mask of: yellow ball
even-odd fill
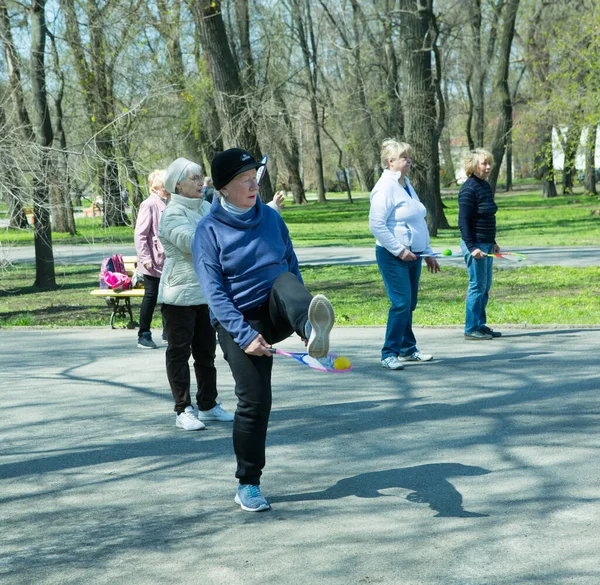
[[[338,356],[334,361],[334,362],[333,366],[335,370],[345,370],[349,368],[350,368],[351,364],[350,360],[346,357],[342,356]]]
[[[446,250],[443,250],[443,255],[446,256],[451,256],[452,254],[452,250],[448,249],[444,249]]]

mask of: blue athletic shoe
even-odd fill
[[[243,484],[238,487],[237,492],[234,499],[235,503],[239,504],[244,511],[257,512],[271,509],[271,506],[261,493],[259,486],[250,484]]]

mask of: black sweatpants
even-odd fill
[[[194,368],[197,385],[196,401],[200,410],[209,410],[215,406],[217,396],[215,359],[216,339],[215,331],[211,324],[207,305],[179,306],[162,304],[163,321],[168,342],[166,353],[166,371],[175,403],[174,411],[179,414],[191,405],[190,388],[190,373],[189,360],[191,354],[194,359]]]
[[[143,334],[141,333],[150,332],[153,315],[157,302],[160,280],[160,278],[147,275],[144,275],[144,295],[140,309],[140,320],[138,333],[138,337]],[[164,319],[163,321],[163,330],[164,328]]]
[[[233,441],[237,462],[236,476],[241,484],[258,484],[265,464],[265,445],[272,400],[271,377],[273,358],[264,356],[252,356],[245,353],[223,327],[218,323],[217,331],[221,348],[233,374],[238,404],[233,423]],[[294,274],[287,272],[281,274],[275,281],[267,301],[259,307],[243,312],[246,322],[272,345],[288,337],[294,332],[304,338],[308,311],[312,296]]]

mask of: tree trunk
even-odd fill
[[[473,138],[472,132],[473,120],[474,106],[474,102],[471,89],[472,77],[472,73],[469,73],[466,79],[466,90],[468,102],[468,106],[467,117],[465,125],[465,131],[469,150],[475,150],[475,142]]]
[[[469,66],[473,70],[469,76],[472,80],[473,119],[475,132],[474,143],[475,148],[484,146],[485,114],[485,81],[487,65],[482,56],[481,39],[482,12],[481,11],[481,0],[470,0],[469,5],[471,10],[470,19],[472,38],[472,51]]]
[[[499,172],[512,128],[512,100],[508,84],[510,55],[515,29],[516,16],[519,8],[520,0],[508,0],[505,9],[505,15],[500,43],[498,68],[495,86],[501,105],[501,109],[498,123],[492,145],[492,154],[494,158],[494,164],[488,180],[495,194]]]
[[[557,193],[555,181],[555,173],[553,164],[552,131],[552,126],[545,124],[540,126],[538,133],[538,143],[534,161],[534,174],[535,178],[542,181],[542,197],[547,198],[556,197]]]
[[[54,231],[75,234],[76,230],[72,202],[70,196],[70,183],[66,136],[63,122],[64,118],[62,106],[65,82],[65,75],[59,61],[59,56],[54,37],[50,35],[54,69],[54,73],[58,78],[58,86],[54,100],[55,106],[55,142],[57,141],[61,151],[55,156],[53,166],[56,171],[52,179],[51,194],[54,224]]]
[[[311,10],[308,0],[301,5],[299,0],[292,0],[292,16],[302,52],[308,81],[308,94],[310,106],[315,156],[315,166],[318,200],[322,203],[326,202],[322,152],[320,130],[320,126],[317,97],[318,83],[318,78],[316,50],[311,14]]]
[[[34,239],[36,262],[36,276],[34,286],[39,289],[46,290],[53,290],[57,288],[55,278],[50,211],[49,183],[48,178],[52,174],[50,170],[52,160],[48,150],[54,139],[50,118],[50,113],[47,102],[44,58],[45,54],[46,31],[45,14],[45,0],[32,0],[31,17],[31,81],[33,100],[33,110],[34,124],[37,144],[40,148],[37,169],[33,179],[34,209]]]
[[[439,226],[447,223],[443,210],[439,186],[439,155],[438,146],[439,132],[438,115],[436,105],[436,89],[432,69],[432,53],[436,35],[432,25],[433,11],[433,0],[400,0],[400,9],[404,12],[400,25],[400,32],[406,57],[404,74],[405,98],[404,103],[406,140],[414,147],[414,170],[411,179],[420,198],[427,209],[427,225],[432,236],[436,236]]]
[[[133,160],[131,156],[130,148],[130,144],[128,140],[121,140],[120,147],[121,156],[123,160],[127,175],[126,181],[132,186],[132,195],[131,204],[132,212],[131,225],[135,227],[137,220],[137,214],[144,197],[140,184],[140,177]]]
[[[581,136],[581,127],[575,124],[571,124],[564,136],[559,130],[559,135],[562,135],[562,142],[564,157],[562,183],[563,195],[568,195],[573,193],[574,183],[576,171],[576,158]]]
[[[224,146],[245,148],[259,160],[262,156],[257,136],[256,123],[249,109],[242,85],[238,64],[234,59],[229,44],[224,22],[222,17],[220,0],[197,0],[191,5],[196,21],[199,35],[215,93],[215,103],[221,124],[224,142]],[[266,171],[261,186],[261,199],[266,202],[273,199],[272,185]]]
[[[448,131],[444,130],[440,139],[440,144],[443,158],[442,171],[442,184],[447,188],[455,184],[456,182],[456,172],[452,156],[450,136]]]
[[[289,114],[286,103],[278,87],[273,90],[273,96],[286,129],[287,140],[280,140],[279,149],[283,157],[285,166],[288,172],[290,187],[292,190],[295,204],[307,203],[300,167],[301,167],[301,155],[299,142],[296,138],[293,126],[293,120]],[[300,140],[302,128],[300,118],[298,118]]]
[[[543,15],[548,5],[542,4],[534,14],[530,21],[529,29],[525,45],[527,49],[527,60],[531,67],[531,71],[538,85],[541,89],[541,98],[544,103],[548,103],[551,97],[552,89],[548,80],[550,65],[549,39],[545,27],[541,24]],[[536,150],[534,161],[534,177],[542,181],[542,198],[550,198],[558,196],[555,181],[555,171],[553,163],[552,124],[547,122],[543,116],[537,127]]]
[[[513,190],[512,180],[512,132],[507,136],[506,159],[506,191],[509,192]]]
[[[400,140],[404,140],[404,120],[403,103],[401,99],[401,90],[399,76],[399,70],[397,56],[394,47],[394,43],[392,35],[392,22],[388,16],[392,9],[389,0],[385,0],[385,16],[383,20],[384,47],[384,52],[388,98],[389,102],[390,111],[387,123],[387,136],[394,137]]]
[[[588,126],[588,131],[586,143],[585,170],[585,176],[584,183],[586,195],[597,195],[596,184],[596,175],[595,177],[596,170],[595,165],[596,143],[598,125],[599,124]]]

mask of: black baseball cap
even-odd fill
[[[213,182],[215,189],[219,190],[227,184],[238,175],[246,171],[253,169],[257,169],[262,166],[248,151],[237,148],[232,148],[216,154],[211,163],[211,171]]]

